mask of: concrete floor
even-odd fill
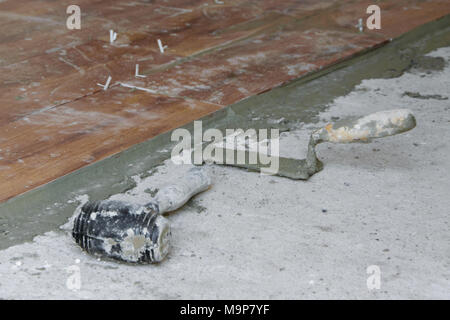
[[[414,68],[398,78],[365,80],[348,95],[337,98],[319,115],[321,122],[312,124],[304,123],[303,128],[317,127],[334,117],[358,116],[382,110],[408,107],[415,113],[419,125],[411,132],[366,144],[338,145],[321,145],[318,150],[325,169],[306,182],[261,175],[234,168],[215,166],[210,168],[214,178],[213,188],[198,196],[182,209],[168,216],[172,224],[173,246],[169,258],[159,265],[134,266],[99,260],[85,254],[74,244],[66,226],[37,237],[32,242],[16,245],[0,251],[0,298],[125,299],[307,299],[327,298],[450,299],[450,234],[449,230],[450,156],[450,46],[435,51],[428,55],[445,59],[445,68],[432,71]],[[183,174],[187,168],[173,165],[169,160],[149,177],[137,180],[137,187],[112,198],[144,203],[150,196],[148,192]],[[366,267],[377,265],[381,272],[381,289],[368,290]],[[81,286],[79,290],[70,290],[67,285],[73,275],[73,270],[80,270]],[[89,197],[81,195],[73,200],[82,203]]]

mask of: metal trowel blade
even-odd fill
[[[296,180],[306,180],[314,174],[322,170],[323,166],[316,156],[314,147],[311,143],[311,132],[307,130],[297,130],[281,134],[276,145],[280,146],[277,151],[273,149],[274,143],[273,139],[260,140],[255,135],[243,136],[242,134],[233,136],[236,138],[234,144],[226,143],[226,138],[221,142],[215,144],[215,153],[209,157],[205,157],[204,161],[217,164],[238,167],[268,175],[275,175]]]

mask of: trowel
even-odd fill
[[[254,137],[250,137],[250,144],[248,141],[244,144],[231,144],[231,149],[225,141],[216,145],[216,150],[215,154],[208,158],[204,158],[205,162],[238,167],[253,171],[258,171],[265,174],[281,176],[296,180],[306,180],[316,173],[322,170],[323,164],[317,157],[315,148],[318,144],[326,142],[337,143],[369,142],[374,139],[396,135],[413,129],[416,125],[416,120],[411,111],[406,109],[398,109],[374,113],[358,119],[351,118],[328,124],[322,128],[314,131],[303,138],[294,140],[297,145],[288,145],[292,148],[295,148],[297,154],[300,154],[294,158],[271,154],[270,157],[277,157],[278,165],[276,169],[269,168],[266,163],[260,163],[256,148],[251,146],[256,144],[260,145],[261,141],[255,141]],[[230,159],[223,159],[223,154],[232,154],[236,151],[245,152],[245,162],[235,161],[234,156]],[[259,160],[251,163],[247,160],[253,158]],[[241,137],[240,141],[245,141],[245,137]],[[239,137],[234,136],[235,139],[239,141]]]

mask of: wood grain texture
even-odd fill
[[[225,106],[236,102],[249,96],[261,93],[311,72],[315,71],[349,57],[362,50],[378,45],[383,42],[377,37],[373,37],[355,32],[307,28],[293,19],[284,17],[272,30],[267,30],[263,33],[204,56],[192,60],[160,73],[150,75],[144,79],[132,79],[131,83],[138,86],[173,95],[188,97]]]
[[[0,198],[6,199],[71,172],[83,166],[119,152],[137,143],[143,142],[149,138],[180,126],[219,109],[219,106],[192,100],[136,92],[127,88],[116,87],[104,92],[100,92],[57,108],[29,116],[25,119],[14,121],[0,127],[1,147],[0,180],[8,183],[0,183]]]
[[[206,115],[234,102],[265,91],[379,45],[420,25],[450,13],[450,2],[445,0],[386,0],[377,2],[382,9],[382,30],[359,32],[356,27],[358,19],[367,17],[366,9],[372,0],[225,0],[223,4],[202,0],[145,0],[137,1],[109,0],[77,0],[82,12],[82,30],[66,30],[66,8],[73,0],[5,0],[0,2],[0,201],[4,201],[91,163],[117,153],[131,146]],[[155,94],[119,87],[119,82],[154,90]],[[109,75],[113,78],[111,90],[103,91],[96,83],[104,83]],[[109,44],[109,29],[118,32],[117,42]],[[134,78],[136,63],[148,78]],[[158,38],[168,47],[162,55],[157,45]]]

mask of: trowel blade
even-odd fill
[[[243,139],[236,139],[244,135],[237,135],[234,144],[229,144],[222,142],[215,144],[215,153],[209,157],[204,157],[204,161],[217,164],[238,167],[268,175],[275,175],[296,180],[307,180],[314,174],[322,170],[323,166],[316,156],[314,147],[310,145],[311,139],[309,130],[298,130],[289,132],[282,133],[277,144],[279,147],[278,151],[273,149],[273,140],[269,139],[261,141],[254,135],[246,136],[247,140]]]
[[[278,161],[279,165],[278,170],[271,170],[267,165],[259,163],[255,164],[250,164],[246,163],[242,164],[236,163],[220,163],[214,162],[214,163],[222,165],[232,166],[249,170],[255,172],[259,172],[266,175],[275,175],[288,178],[295,180],[307,180],[314,174],[322,170],[323,166],[321,162],[317,159],[316,165],[312,166],[308,164],[306,159],[297,159],[282,157],[278,157]]]

